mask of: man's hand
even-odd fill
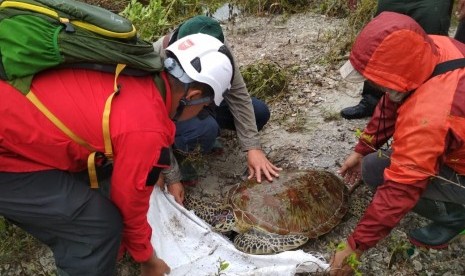
[[[179,182],[175,182],[177,183],[173,183],[167,186],[168,188],[169,193],[173,196],[175,200],[178,204],[183,205],[184,197],[184,186]]]
[[[262,173],[268,181],[272,182],[274,177],[279,177],[278,171],[283,170],[277,167],[270,162],[265,155],[261,149],[252,149],[248,150],[247,157],[249,174],[248,179],[252,179],[255,176],[258,182],[261,183]]]
[[[361,162],[363,157],[364,156],[356,152],[352,152],[346,159],[341,167],[338,172],[344,179],[345,182],[351,186],[351,187],[348,192],[352,192],[355,188],[361,179]]]
[[[465,0],[458,0],[457,4],[457,8],[456,15],[457,16],[459,20],[461,20],[465,19]]]
[[[165,187],[165,178],[163,174],[160,174],[158,179],[156,183],[156,187],[157,185],[160,189],[160,190],[164,191]]]
[[[154,253],[150,259],[148,261],[141,263],[141,276],[163,276],[170,273],[170,267],[161,259],[157,257],[155,253]]]
[[[347,243],[346,246],[342,251],[336,251],[330,262],[330,276],[350,276],[354,274],[354,270],[350,265],[348,262],[348,258],[354,253],[355,261],[358,261],[362,253],[363,252],[353,250]]]

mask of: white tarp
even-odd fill
[[[274,255],[250,255],[237,250],[227,238],[210,230],[210,226],[192,213],[176,203],[172,196],[156,187],[151,198],[148,220],[152,228],[152,243],[159,257],[163,259],[171,268],[170,276],[187,275],[194,276],[211,275],[240,275],[269,276],[274,275],[279,276],[294,275],[294,273],[323,271],[329,266],[325,261],[301,250],[289,251]],[[219,273],[220,261],[230,264],[227,268]]]

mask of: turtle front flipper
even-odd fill
[[[273,254],[297,248],[307,242],[309,238],[305,236],[301,235],[281,235],[273,233],[269,233],[255,228],[253,228],[248,231],[244,233],[237,235],[234,239],[234,243],[237,249],[246,253],[260,255],[269,254]]]

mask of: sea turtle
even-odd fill
[[[186,193],[185,207],[210,224],[214,230],[224,233],[231,231],[237,232],[234,241],[235,247],[244,252],[252,254],[272,254],[296,248],[304,244],[311,238],[315,238],[326,233],[338,224],[347,211],[347,205],[348,196],[347,189],[340,179],[331,172],[316,170],[289,170],[280,172],[280,177],[271,182],[258,183],[254,180],[248,180],[233,186],[227,193],[224,202],[216,202],[210,197],[203,197],[190,191]]]

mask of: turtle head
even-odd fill
[[[228,232],[234,230],[235,226],[235,222],[236,222],[233,209],[231,206],[225,206],[225,207],[218,210],[218,211],[212,218],[211,224],[215,231],[222,233]]]
[[[195,214],[202,219],[212,226],[215,231],[223,233],[233,230],[235,223],[235,219],[233,210],[231,206],[222,202],[218,202],[210,198],[206,199],[205,196],[188,192],[185,195],[184,207],[190,210],[194,211]]]

